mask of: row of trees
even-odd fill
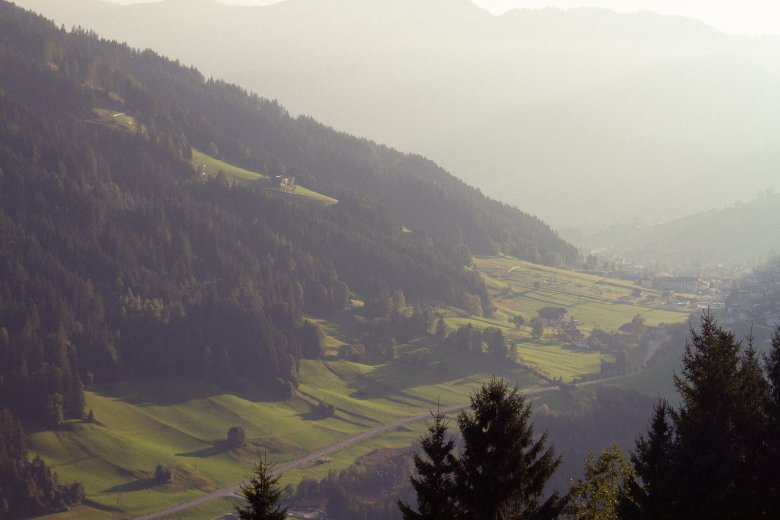
[[[509,344],[502,330],[496,327],[488,327],[482,330],[475,328],[470,323],[453,331],[449,330],[444,322],[443,318],[439,318],[435,331],[435,337],[443,346],[462,352],[477,355],[487,354],[501,360],[509,356],[514,346]]]

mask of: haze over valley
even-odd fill
[[[617,13],[595,9],[509,11],[496,17],[467,1],[399,1],[289,0],[268,6],[237,7],[206,0],[187,2],[186,14],[177,0],[123,7],[94,0],[22,0],[19,5],[36,8],[69,27],[76,24],[139,47],[149,47],[281,102],[295,114],[307,114],[336,128],[430,158],[489,195],[515,205],[558,227],[577,227],[587,234],[625,221],[654,222],[725,207],[776,185],[780,128],[780,39],[727,35],[693,19],[650,13]]]
[[[760,35],[772,18],[690,0],[657,4],[664,14],[628,9],[648,5],[638,0],[605,9],[511,9],[541,3],[500,0],[233,0],[98,1],[0,0],[0,518],[61,520],[188,519],[449,520],[701,518],[780,518],[780,196],[775,193],[780,155],[780,38]],[[575,7],[579,0],[550,0],[554,6]],[[679,14],[700,15],[711,25]]]

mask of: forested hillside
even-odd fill
[[[355,297],[372,304],[403,293],[411,303],[458,305],[489,314],[493,308],[481,277],[470,265],[470,252],[503,252],[549,264],[573,264],[577,253],[538,219],[486,198],[428,161],[339,133],[307,118],[292,119],[280,105],[214,80],[148,51],[140,52],[80,30],[66,31],[7,2],[0,2],[0,375],[0,407],[8,407],[8,431],[16,431],[17,418],[34,425],[59,426],[66,420],[86,418],[83,389],[93,384],[140,376],[195,376],[238,390],[249,380],[285,397],[298,385],[298,361],[320,356],[319,338],[303,314],[326,315],[345,309]],[[271,196],[262,182],[232,183],[223,175],[202,178],[191,163],[193,148],[208,151],[222,160],[271,176],[295,176],[298,182],[339,200],[332,206]],[[109,127],[95,117],[98,109],[129,115],[136,124],[135,131]],[[3,440],[4,451],[13,454],[17,470],[25,465],[23,450],[8,448]],[[49,507],[61,507],[67,499],[51,499]]]
[[[729,205],[776,184],[779,153],[770,136],[780,133],[779,40],[775,37],[732,36],[693,19],[644,12],[618,13],[600,9],[536,9],[544,5],[576,5],[571,2],[492,1],[493,5],[524,7],[495,17],[467,0],[284,0],[262,8],[253,2],[202,0],[144,2],[85,0],[16,0],[68,26],[81,25],[141,48],[151,48],[198,66],[201,71],[280,100],[295,114],[308,114],[336,127],[430,157],[463,179],[558,226],[579,228],[587,234],[620,222],[666,220]]]

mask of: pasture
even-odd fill
[[[508,369],[487,360],[474,366],[466,359],[454,359],[447,375],[427,368],[409,367],[396,362],[374,365],[337,361],[302,361],[301,376],[302,383],[294,399],[272,400],[261,392],[254,396],[237,395],[211,384],[193,380],[142,380],[99,386],[86,393],[88,409],[94,410],[96,424],[72,421],[59,430],[32,432],[30,456],[40,455],[64,481],[80,480],[86,486],[88,502],[75,512],[53,515],[52,519],[87,518],[125,518],[160,509],[239,482],[250,472],[254,464],[266,451],[270,462],[282,463],[365,430],[437,408],[439,401],[443,407],[468,402],[468,394],[493,373],[504,376],[527,388],[541,382],[521,369]],[[377,447],[407,445],[415,441],[425,425],[420,422],[329,456],[325,460],[285,474],[284,483],[295,483],[306,474],[320,478],[330,470],[346,468],[360,456]],[[228,427],[241,426],[246,431],[247,445],[231,450],[224,442]],[[176,475],[172,484],[160,485],[153,478],[157,463],[173,468]],[[315,408],[321,399],[337,407],[333,417],[319,417]],[[204,505],[203,515],[211,514],[215,508]],[[196,511],[186,517],[199,518]]]
[[[298,185],[293,188],[284,188],[277,186],[276,181],[261,173],[249,170],[211,156],[193,147],[191,163],[197,172],[208,177],[217,176],[221,171],[227,178],[237,182],[244,182],[265,181],[264,191],[277,196],[288,197],[298,200],[306,200],[328,205],[335,204],[337,200]]]
[[[488,281],[497,308],[507,313],[523,315],[527,319],[536,316],[539,309],[549,306],[566,308],[570,316],[579,321],[580,327],[589,330],[595,326],[612,333],[639,313],[643,316],[647,325],[656,326],[661,323],[677,323],[686,320],[694,308],[664,303],[658,291],[637,286],[629,282],[543,266],[504,257],[483,257],[475,259],[475,265]],[[635,289],[641,291],[641,296],[634,296]]]
[[[30,452],[45,459],[64,481],[81,480],[87,489],[87,504],[72,512],[52,516],[53,520],[126,518],[157,510],[242,481],[265,452],[272,463],[283,463],[363,431],[437,408],[468,403],[469,394],[491,375],[502,376],[525,390],[544,385],[552,378],[569,380],[600,373],[602,361],[612,361],[609,354],[571,349],[551,336],[534,339],[528,326],[516,326],[510,319],[519,312],[529,321],[540,307],[563,305],[580,320],[585,333],[593,320],[606,330],[613,330],[640,313],[651,324],[687,320],[688,310],[665,307],[654,300],[625,301],[634,291],[630,284],[535,265],[504,258],[477,258],[476,267],[484,275],[498,310],[489,318],[467,316],[454,309],[447,310],[445,321],[451,326],[499,327],[516,349],[520,365],[432,346],[429,363],[419,365],[392,360],[361,363],[334,359],[339,347],[355,340],[335,323],[313,319],[326,331],[327,360],[301,362],[301,384],[293,399],[280,400],[259,389],[239,395],[212,384],[194,380],[140,380],[97,386],[86,393],[87,407],[95,412],[96,424],[72,421],[59,430],[32,432]],[[282,482],[295,484],[305,475],[321,478],[329,471],[343,469],[374,448],[409,445],[417,439],[425,424],[419,421],[388,434],[338,452],[285,475]],[[229,501],[221,500],[182,514],[181,518],[204,519],[230,509]],[[246,432],[247,444],[232,450],[224,441],[230,426],[241,426]],[[156,464],[165,464],[175,470],[174,482],[163,486],[153,480]],[[661,371],[669,371],[665,363],[659,363],[658,371],[633,384],[650,387]],[[425,347],[429,340],[422,338],[398,347],[403,351]],[[316,412],[321,400],[336,407],[330,418]],[[224,170],[224,165],[213,159],[209,167]],[[633,353],[631,359],[639,359],[642,353]],[[249,174],[233,170],[236,176]]]

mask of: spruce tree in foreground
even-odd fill
[[[765,370],[767,374],[770,394],[767,426],[768,452],[762,474],[763,479],[768,485],[767,493],[770,501],[771,511],[776,515],[780,515],[780,325],[774,332],[771,351],[765,358]]]
[[[679,490],[677,516],[688,518],[753,518],[762,505],[746,499],[753,495],[755,469],[751,462],[760,446],[756,446],[756,437],[741,426],[749,422],[761,430],[768,394],[753,394],[762,391],[762,374],[754,369],[753,356],[743,352],[733,333],[722,329],[711,315],[703,314],[699,333],[691,329],[691,342],[686,345],[681,376],[675,376],[675,384],[681,396],[681,406],[674,416],[677,438],[674,456]]]
[[[399,503],[405,519],[450,520],[541,520],[557,518],[565,510],[566,500],[555,493],[543,501],[545,485],[561,462],[550,448],[546,448],[547,433],[535,438],[531,418],[531,408],[516,386],[512,391],[502,379],[493,379],[471,395],[470,411],[459,413],[458,423],[464,443],[463,453],[459,458],[452,454],[453,441],[447,438],[447,426],[440,413],[435,414],[427,436],[420,441],[429,461],[414,458],[419,477],[410,479],[417,493],[419,513],[412,510],[404,503]]]
[[[630,456],[637,476],[641,480],[641,484],[635,480],[628,482],[626,492],[622,497],[618,508],[621,518],[656,520],[674,520],[674,507],[673,454],[675,437],[673,426],[670,422],[671,408],[666,400],[660,399],[654,408],[654,413],[647,436],[640,436],[636,443],[636,451]]]
[[[470,411],[459,413],[458,422],[464,442],[464,451],[457,476],[459,517],[474,520],[522,519],[536,519],[557,518],[564,508],[566,502],[555,492],[546,500],[542,500],[546,483],[560,464],[552,449],[544,447],[548,438],[546,433],[535,439],[531,417],[531,407],[517,387],[511,390],[503,380],[494,378],[471,395]]]
[[[279,486],[279,477],[272,475],[270,465],[265,461],[261,461],[255,468],[253,477],[247,482],[240,486],[240,493],[249,504],[245,507],[235,506],[241,520],[285,520],[287,516],[287,509],[280,506],[282,491]]]
[[[458,461],[453,453],[454,441],[447,433],[447,424],[443,412],[437,411],[433,416],[433,421],[428,427],[428,435],[420,440],[421,447],[427,459],[423,459],[420,455],[415,455],[414,463],[418,476],[410,479],[417,496],[418,508],[419,512],[415,512],[409,505],[399,500],[398,504],[405,520],[449,520],[456,517],[456,511],[454,501],[455,497],[454,493],[455,487],[454,476]]]
[[[776,332],[774,344],[763,371],[750,338],[744,350],[732,333],[721,328],[711,315],[703,314],[699,331],[691,329],[691,341],[686,345],[681,375],[675,375],[675,384],[682,398],[679,410],[669,409],[664,403],[658,406],[648,435],[639,439],[632,461],[641,480],[630,487],[625,518],[700,518],[715,519],[778,518],[778,471],[776,446],[778,441],[776,396],[780,355],[780,331]],[[629,511],[632,504],[639,510]]]

